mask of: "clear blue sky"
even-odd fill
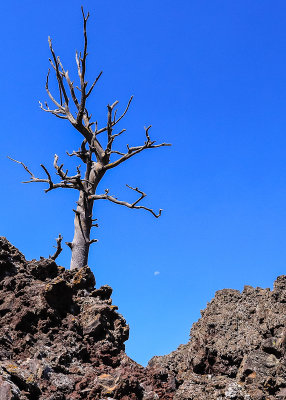
[[[148,195],[145,204],[165,211],[159,221],[146,213],[98,201],[95,205],[100,227],[94,234],[100,242],[92,247],[89,263],[95,274],[98,286],[109,283],[114,289],[113,300],[132,328],[126,352],[139,363],[145,364],[151,356],[165,354],[187,341],[191,324],[199,318],[200,312],[218,289],[227,288],[242,289],[244,284],[271,288],[275,277],[286,272],[286,170],[285,159],[286,137],[286,5],[285,1],[169,0],[122,1],[85,0],[82,5],[92,14],[88,24],[89,39],[88,77],[92,80],[102,68],[104,74],[87,108],[103,123],[106,117],[106,105],[119,98],[122,109],[133,93],[135,97],[129,113],[121,127],[128,129],[124,142],[136,146],[144,141],[144,125],[152,124],[151,138],[172,142],[173,147],[147,151],[112,171],[103,182],[100,189],[110,188],[111,193],[123,199],[132,200],[132,193],[125,189],[125,183],[142,188]],[[59,231],[68,242],[73,237],[73,211],[77,194],[62,189],[45,194],[40,184],[22,185],[20,181],[26,178],[25,171],[7,159],[7,155],[26,162],[36,174],[41,174],[40,162],[51,168],[54,152],[66,163],[65,151],[79,148],[80,136],[67,123],[40,111],[37,100],[47,100],[44,88],[49,56],[47,37],[52,36],[55,49],[70,72],[75,78],[74,51],[82,46],[81,1],[12,1],[0,5],[1,25],[1,138],[0,157],[1,185],[0,208],[1,232],[30,259],[49,255]],[[68,266],[71,252],[67,247],[58,260],[61,265]]]

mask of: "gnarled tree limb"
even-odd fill
[[[171,146],[171,144],[167,143],[163,143],[156,145],[155,146],[155,141],[151,141],[150,137],[148,132],[151,127],[151,125],[146,128],[144,128],[145,130],[145,134],[147,139],[144,144],[145,145],[133,147],[129,147],[129,145],[127,145],[127,153],[123,153],[123,156],[117,160],[108,164],[104,166],[104,169],[107,170],[115,167],[119,165],[130,158],[144,150],[150,148],[155,148],[167,146]]]
[[[137,205],[141,200],[147,196],[145,193],[137,188],[138,187],[134,188],[128,185],[125,185],[129,188],[135,191],[140,194],[140,196],[135,202],[131,203],[129,203],[125,201],[118,200],[118,199],[114,197],[109,195],[109,190],[107,189],[105,190],[105,194],[97,195],[93,195],[89,196],[90,201],[91,200],[108,200],[116,204],[122,205],[129,208],[136,209],[143,209],[150,212],[154,217],[158,218],[160,217],[163,210],[161,208],[158,213],[157,215],[154,211],[154,210],[144,206],[138,205],[140,206]]]
[[[54,246],[56,249],[55,253],[51,256],[50,254],[49,258],[53,260],[57,260],[56,259],[62,251],[62,248],[61,243],[63,238],[61,234],[60,233],[57,239],[56,237],[56,240],[57,246]]]
[[[81,183],[77,182],[77,180],[78,174],[72,177],[66,177],[66,179],[60,182],[56,183],[53,182],[50,174],[46,167],[42,164],[40,164],[40,165],[44,171],[46,173],[47,177],[46,179],[42,178],[37,178],[28,168],[23,162],[14,159],[10,157],[7,157],[11,160],[23,166],[24,169],[30,174],[31,178],[31,179],[27,181],[23,181],[22,183],[48,183],[49,187],[49,188],[44,190],[46,193],[54,189],[61,188],[67,188],[81,190]]]

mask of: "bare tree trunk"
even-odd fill
[[[86,163],[85,179],[83,183],[83,190],[80,191],[79,199],[77,203],[77,207],[75,211],[74,228],[74,236],[73,240],[69,245],[72,251],[70,269],[82,268],[87,265],[88,261],[89,247],[93,243],[98,241],[94,239],[90,240],[90,234],[92,226],[97,226],[97,224],[93,224],[94,220],[92,216],[93,212],[94,199],[91,199],[90,196],[95,194],[97,187],[105,172],[103,171],[101,163],[92,163],[91,160]]]
[[[72,255],[70,268],[73,269],[80,268],[87,265],[88,259],[89,249],[91,242],[90,237],[90,233],[92,225],[92,213],[93,201],[87,199],[86,195],[81,190],[77,207],[75,211],[74,228],[74,236],[73,240],[70,245],[72,251]]]

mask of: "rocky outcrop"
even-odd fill
[[[117,306],[113,305],[111,299],[112,290],[108,285],[95,290],[95,279],[90,269],[86,267],[74,271],[70,271],[56,265],[54,261],[49,259],[27,262],[24,256],[4,238],[0,238],[0,396],[0,400],[32,400],[45,399],[49,400],[110,399],[159,399],[149,382],[145,369],[126,356],[124,344],[129,335],[129,328],[125,320],[117,311]]]
[[[95,279],[88,266],[71,271],[59,266],[50,258],[27,262],[23,255],[4,238],[0,239],[0,400],[136,400],[224,400],[263,400],[286,399],[286,275],[277,279],[272,290],[246,286],[242,292],[226,289],[217,292],[214,298],[201,313],[203,317],[192,327],[190,341],[167,356],[153,358],[146,369],[139,365],[125,354],[124,344],[129,334],[129,328],[125,320],[118,312],[111,300],[112,289],[107,285],[95,289]]]
[[[188,344],[180,346],[175,352],[163,357],[155,357],[149,362],[148,371],[160,371],[166,378],[175,380],[176,389],[173,400],[201,400],[210,399],[263,400],[286,399],[286,276],[281,276],[275,281],[273,292],[269,289],[253,288],[246,285],[243,291],[226,289],[218,291],[205,310],[201,312],[202,318],[191,328],[191,338]]]

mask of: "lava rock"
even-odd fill
[[[274,284],[274,290],[246,286],[242,292],[236,290],[224,289],[217,292],[214,298],[203,312],[200,320],[192,326],[190,340],[186,345],[181,345],[177,350],[166,356],[153,358],[149,363],[147,369],[149,373],[155,375],[157,371],[165,371],[170,379],[174,375],[176,382],[176,389],[174,393],[174,400],[234,399],[249,400],[272,400],[283,397],[286,386],[286,276],[279,276]]]
[[[126,356],[124,342],[128,339],[129,327],[124,319],[117,311],[118,307],[112,305],[111,295],[112,290],[108,285],[95,290],[95,280],[92,272],[88,266],[72,271],[59,267],[51,258],[28,262],[22,254],[4,238],[0,239],[0,400],[77,400],[86,399],[95,400],[111,398],[119,400],[136,399],[143,399],[145,392],[140,383],[149,381],[145,369]],[[152,391],[148,386],[148,392]]]
[[[112,288],[106,285],[96,289],[93,273],[88,266],[71,271],[59,266],[51,258],[28,262],[22,254],[4,238],[0,239],[0,400],[215,400],[281,400],[286,398],[286,276],[277,277],[273,290],[246,286],[243,291],[227,289],[219,291],[202,312],[200,320],[193,325],[189,342],[168,355],[151,359],[146,369],[139,365],[125,355],[125,342],[129,336],[129,327],[122,315],[118,314],[118,307],[112,304]]]

